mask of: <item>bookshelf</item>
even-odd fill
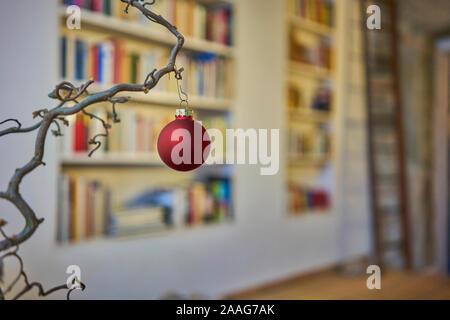
[[[121,123],[114,124],[108,140],[92,158],[87,157],[91,148],[86,141],[101,130],[95,123],[80,115],[71,118],[57,149],[57,161],[59,180],[57,242],[61,244],[79,244],[87,241],[165,235],[184,230],[198,230],[207,226],[217,226],[232,221],[232,167],[227,165],[205,165],[195,172],[178,174],[165,167],[156,151],[156,140],[161,129],[174,118],[174,111],[180,106],[175,77],[164,78],[150,93],[127,93],[123,95],[132,98],[127,104],[116,106]],[[132,7],[128,16],[122,14],[125,4],[118,0],[95,0],[82,2],[66,0],[59,6],[60,36],[60,79],[79,84],[92,77],[96,82],[89,88],[89,95],[107,89],[117,83],[127,82],[140,83],[151,70],[164,66],[175,40],[160,26],[147,22],[132,13]],[[159,0],[152,10],[166,17],[186,36],[185,46],[177,61],[177,66],[185,68],[182,86],[189,95],[189,105],[195,112],[196,120],[202,121],[206,128],[216,128],[224,131],[230,124],[233,107],[232,68],[234,61],[232,42],[232,23],[233,7],[229,2],[221,1]],[[68,5],[81,5],[81,30],[67,30]],[[99,104],[88,111],[111,122],[111,107],[107,104]],[[201,21],[200,25],[189,21]]]
[[[333,166],[334,156],[333,152],[334,93],[335,72],[334,61],[335,49],[333,43],[335,33],[335,1],[325,1],[287,0],[287,11],[285,15],[287,40],[286,73],[286,108],[288,135],[288,152],[286,180],[288,192],[288,210],[290,215],[297,216],[320,214],[326,214],[332,212],[333,187],[329,185],[328,177]]]
[[[84,26],[101,31],[113,32],[129,38],[133,38],[142,41],[148,41],[170,46],[172,46],[174,42],[169,33],[164,30],[151,29],[142,25],[138,25],[133,22],[120,20],[114,17],[106,16],[101,13],[92,12],[83,8],[81,11],[81,19],[82,27]],[[205,40],[187,36],[185,39],[184,49],[199,52],[209,52],[226,57],[233,57],[233,49],[229,46]],[[66,21],[69,15],[67,12],[67,5],[63,5],[58,11],[62,21]]]

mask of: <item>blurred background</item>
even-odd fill
[[[241,298],[309,299],[418,298],[450,298],[449,200],[449,98],[450,2],[446,0],[387,0],[381,1],[337,0],[256,0],[224,1],[158,0],[149,8],[174,23],[187,39],[176,65],[185,69],[181,84],[198,119],[208,128],[280,129],[280,170],[275,176],[261,176],[259,165],[206,165],[192,173],[178,173],[164,166],[156,152],[157,135],[172,118],[180,104],[175,76],[166,77],[148,94],[132,94],[130,103],[115,106],[121,122],[114,125],[109,139],[91,159],[88,139],[99,133],[102,126],[82,115],[72,116],[62,138],[47,137],[45,166],[28,176],[22,185],[22,194],[45,222],[21,249],[30,278],[42,281],[48,287],[66,282],[68,265],[79,265],[88,290],[75,296],[81,299]],[[123,82],[142,83],[151,70],[165,66],[175,39],[161,26],[147,21],[132,7],[127,15],[120,0],[7,1],[0,14],[0,94],[2,98],[1,119],[18,118],[24,125],[33,124],[32,111],[55,105],[46,95],[63,79],[78,85],[92,78],[97,82],[89,89],[90,94]],[[0,144],[0,181],[4,189],[15,169],[33,156],[35,133],[3,137]],[[23,221],[11,204],[0,202],[1,217],[9,222],[7,232],[12,235],[23,227]],[[368,290],[366,268],[374,263],[382,269],[382,290]],[[112,104],[100,104],[88,110],[94,114],[114,123]],[[368,29],[367,20],[379,12],[367,9],[374,4],[380,9],[381,29]],[[73,29],[73,16],[72,5],[81,7],[81,29]],[[6,281],[14,278],[17,266],[14,261],[6,263]]]

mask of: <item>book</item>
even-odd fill
[[[87,151],[87,139],[88,139],[87,135],[85,121],[86,123],[85,117],[81,114],[76,115],[76,120],[74,126],[74,152],[78,152]]]
[[[86,78],[85,71],[86,56],[85,57],[86,52],[85,50],[86,46],[85,42],[79,39],[75,39],[75,80],[79,80],[80,81],[85,79]]]
[[[108,188],[96,181],[91,181],[81,176],[73,176],[65,174],[59,178],[59,194],[60,201],[58,206],[57,235],[58,242],[78,242],[92,239],[106,234],[108,226],[110,205],[111,200]]]
[[[93,199],[94,203],[94,219],[95,223],[94,232],[94,236],[97,237],[102,236],[105,232],[106,228],[105,205],[106,200],[105,196],[105,192],[103,186],[95,181],[94,186],[94,195]]]

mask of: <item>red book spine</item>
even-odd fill
[[[81,8],[84,8],[83,3],[83,1],[81,0],[74,0],[73,3],[75,5]]]
[[[219,42],[220,43],[226,45],[227,43],[227,23],[228,19],[226,10],[222,9],[219,13],[219,22],[218,39],[215,40]]]
[[[86,151],[85,147],[86,141],[86,132],[84,123],[83,119],[81,115],[77,115],[76,121],[74,127],[74,151],[77,152],[81,152]]]
[[[121,63],[122,57],[121,59],[122,53],[122,49],[119,41],[117,40],[113,40],[114,54],[114,83],[116,84],[121,82]]]
[[[86,122],[86,118],[84,117],[82,117],[83,131],[84,132],[83,139],[83,151],[88,151],[89,146],[88,142],[89,132],[89,128]]]
[[[93,0],[93,11],[96,12],[102,13],[103,11],[103,0]]]
[[[214,13],[212,12],[207,12],[207,21],[206,36],[206,40],[213,41],[214,29]]]

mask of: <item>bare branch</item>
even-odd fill
[[[95,152],[101,148],[102,142],[98,140],[97,139],[101,137],[108,138],[109,133],[109,129],[112,127],[106,123],[103,119],[93,114],[88,112],[85,110],[81,111],[86,115],[90,117],[92,119],[90,120],[95,119],[101,122],[103,127],[105,131],[105,133],[96,135],[91,139],[89,140],[89,144],[92,145],[96,145],[96,147],[90,152],[88,156],[91,157]]]
[[[144,82],[145,87],[146,86],[146,90],[145,88],[144,93],[148,93],[150,89],[148,87],[147,89],[148,84],[150,85],[156,81],[155,78],[155,74],[157,70],[158,69],[154,69],[151,73],[148,74]],[[149,83],[149,78],[152,81],[150,82]]]
[[[88,89],[95,81],[90,80],[78,87],[67,81],[62,82],[47,96],[60,102],[54,109],[40,109],[33,113],[33,118],[41,118],[41,121],[30,127],[22,128],[22,124],[17,119],[10,119],[3,121],[0,125],[13,121],[17,126],[0,131],[0,137],[13,133],[24,133],[38,130],[35,145],[34,154],[30,161],[15,171],[9,182],[7,190],[0,193],[0,198],[8,201],[13,204],[25,220],[25,226],[21,232],[10,237],[6,235],[2,228],[7,223],[0,219],[0,234],[4,239],[0,241],[0,252],[15,249],[3,255],[0,259],[11,257],[18,259],[20,266],[20,272],[11,285],[7,288],[6,293],[0,290],[0,300],[4,299],[5,294],[10,292],[20,279],[24,278],[25,286],[13,299],[18,299],[34,288],[38,288],[39,296],[46,296],[57,291],[68,289],[66,285],[58,286],[46,292],[40,283],[36,282],[30,283],[23,267],[23,262],[18,253],[19,245],[31,237],[44,219],[38,219],[34,211],[23,198],[19,191],[19,186],[26,176],[41,165],[46,165],[43,161],[45,150],[46,139],[51,126],[55,125],[57,129],[52,131],[55,136],[61,135],[61,128],[59,121],[68,126],[65,116],[74,115],[81,112],[102,123],[106,133],[96,135],[90,141],[97,146],[90,155],[101,147],[101,143],[98,138],[107,137],[110,127],[103,119],[85,111],[87,107],[103,102],[110,102],[112,106],[114,123],[120,122],[117,115],[116,108],[116,103],[125,103],[129,101],[130,97],[114,97],[120,92],[140,92],[147,93],[157,85],[161,78],[174,72],[176,77],[181,77],[182,69],[177,70],[175,66],[177,57],[184,44],[184,37],[177,29],[161,16],[146,8],[156,1],[141,3],[137,0],[119,0],[127,4],[126,13],[131,6],[135,8],[151,21],[161,25],[171,32],[177,40],[172,49],[166,66],[158,70],[152,70],[148,75],[143,84],[118,84],[107,90],[93,94],[89,94]],[[70,289],[67,294],[68,300],[74,289]],[[84,290],[85,286],[79,281],[80,286]],[[70,102],[70,106],[65,105]]]
[[[59,137],[62,136],[61,128],[57,120],[53,120],[52,122],[57,128],[56,130],[52,130],[52,132],[55,137]]]
[[[114,99],[110,98],[107,100],[112,104],[113,122],[114,123],[119,123],[121,122],[116,111],[116,104],[122,104],[127,102],[132,98],[128,97],[120,97],[122,98],[118,98]]]
[[[32,282],[34,283],[27,284],[24,289],[17,294],[13,299],[13,300],[17,300],[19,299],[25,294],[30,291],[34,288],[38,288],[38,295],[42,297],[44,297],[52,294],[58,291],[67,290],[68,290],[68,288],[66,284],[55,287],[47,291],[44,290],[42,284],[41,284],[37,282]],[[69,289],[69,290],[67,294],[67,300],[70,300],[70,296],[71,294],[74,290],[78,290],[78,288]],[[84,291],[86,287],[83,283],[80,282],[82,292],[83,291]]]
[[[19,129],[23,126],[22,125],[17,119],[7,119],[7,120],[0,122],[0,125],[2,125],[8,122],[15,122],[17,125],[17,129]]]
[[[64,81],[57,85],[54,91],[49,94],[49,97],[56,99],[64,103],[66,102],[75,101],[84,94],[88,94],[87,88],[95,81],[91,79],[79,87],[78,88],[68,81]]]
[[[18,282],[22,276],[24,277],[26,282],[28,282],[28,279],[26,275],[23,270],[24,268],[23,260],[21,258],[17,253],[18,252],[18,248],[17,246],[16,250],[10,253],[6,254],[2,256],[2,260],[9,257],[14,257],[18,260],[20,265],[19,272],[15,279],[12,282],[6,289],[4,293],[4,294],[8,294],[14,287]]]

